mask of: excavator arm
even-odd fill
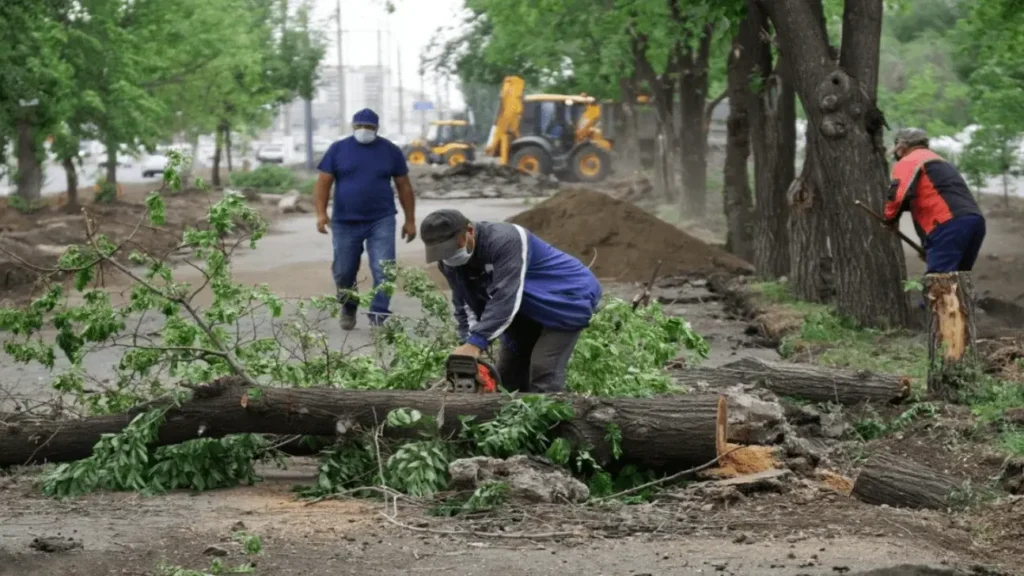
[[[523,110],[523,93],[525,89],[525,81],[517,76],[507,76],[503,81],[500,96],[499,108],[489,138],[485,151],[488,156],[500,158],[501,164],[507,164],[509,159],[509,149],[511,141],[519,136],[520,126]]]

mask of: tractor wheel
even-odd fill
[[[408,163],[415,165],[425,165],[429,163],[430,152],[426,149],[421,147],[414,147],[407,152],[406,157]]]
[[[547,174],[551,172],[552,164],[552,160],[549,154],[541,147],[529,145],[517,150],[512,156],[509,163],[518,170],[532,175]]]
[[[453,167],[466,162],[467,158],[466,153],[462,150],[452,150],[444,155],[444,163],[449,166]]]
[[[610,168],[610,158],[608,154],[596,146],[587,145],[580,148],[574,153],[570,164],[573,177],[579,182],[592,183],[604,180],[608,175]]]

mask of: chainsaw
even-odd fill
[[[489,362],[469,356],[452,354],[448,358],[446,364],[446,375],[445,382],[447,390],[458,393],[494,393],[499,392],[500,378],[496,369]]]

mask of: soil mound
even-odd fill
[[[584,188],[574,188],[560,192],[529,210],[510,218],[510,222],[523,226],[554,246],[575,256],[585,263],[593,262],[591,269],[600,278],[625,282],[648,282],[658,262],[662,262],[659,275],[706,275],[714,272],[753,273],[752,265],[721,249],[704,243],[628,202],[616,199],[604,193]]]

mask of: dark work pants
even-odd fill
[[[502,382],[503,387],[510,391],[551,393],[563,391],[565,387],[566,367],[582,331],[562,331],[545,328],[535,321],[522,315],[517,315],[510,326],[501,337],[501,349],[496,367]]]
[[[986,223],[981,215],[966,215],[957,217],[937,226],[928,237],[926,248],[927,273],[937,273],[963,271],[971,271],[975,263],[986,234]]]

